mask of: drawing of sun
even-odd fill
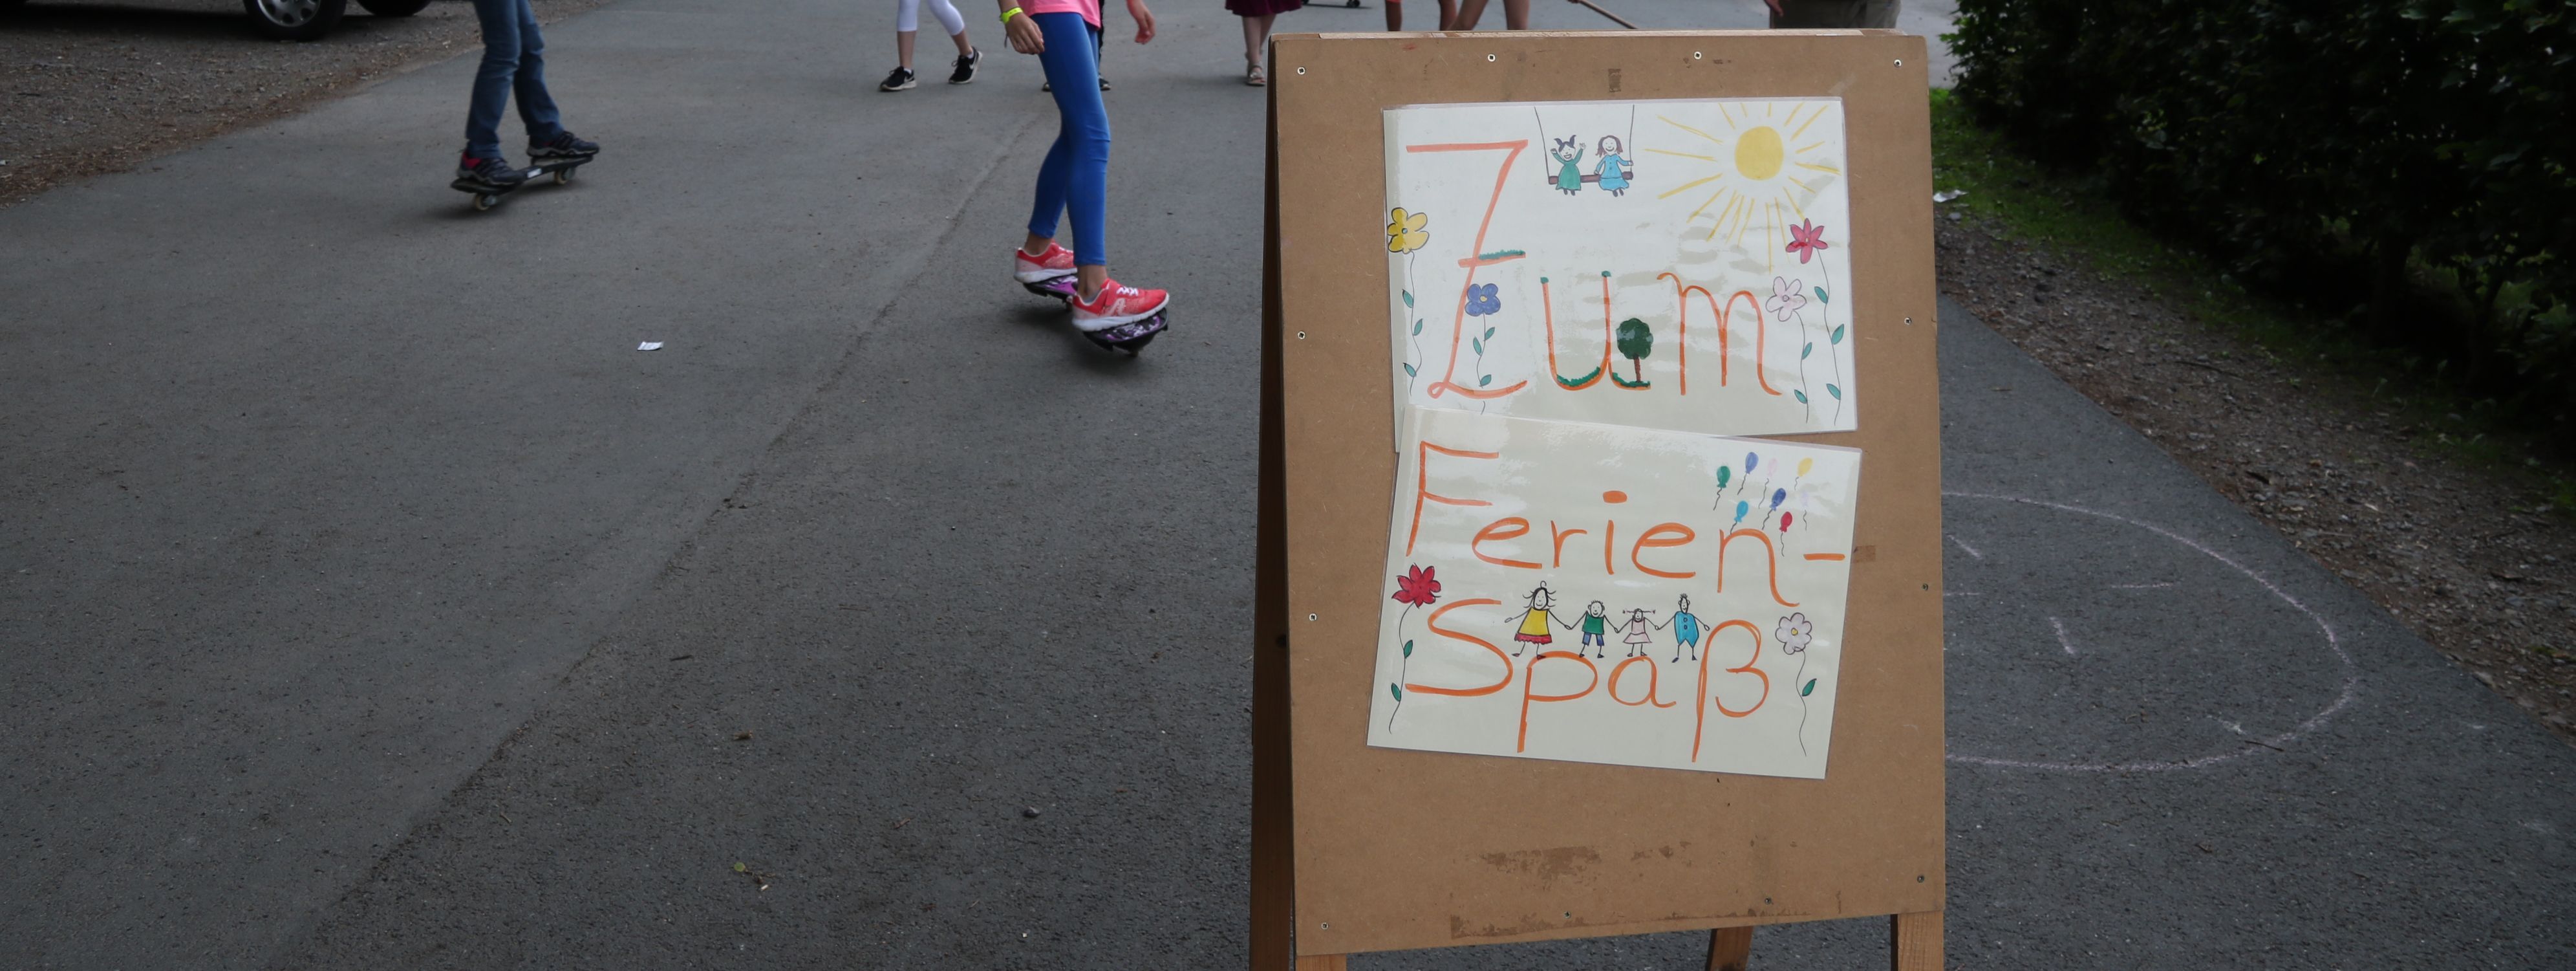
[[[1788,224],[1806,219],[1802,206],[1816,195],[1817,180],[1840,175],[1840,159],[1822,151],[1832,143],[1825,133],[1809,131],[1834,105],[1830,102],[1807,102],[1784,105],[1780,103],[1730,104],[1721,102],[1716,107],[1724,122],[1715,133],[1658,115],[1658,120],[1700,140],[1685,143],[1700,152],[1647,148],[1643,151],[1708,163],[1717,169],[1658,195],[1665,199],[1706,188],[1707,194],[1686,219],[1691,222],[1714,212],[1707,239],[1728,235],[1740,250],[1758,234],[1769,262],[1776,262]]]

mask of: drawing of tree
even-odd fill
[[[1642,377],[1642,360],[1651,355],[1653,348],[1653,332],[1645,322],[1637,318],[1630,318],[1617,325],[1615,342],[1618,352],[1631,360],[1635,380],[1618,382],[1624,387],[1643,388],[1650,386]]]

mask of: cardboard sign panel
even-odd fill
[[[1571,33],[1279,36],[1273,48],[1261,568],[1256,624],[1254,852],[1256,966],[1285,951],[1316,955],[1896,914],[1937,921],[1944,886],[1939,463],[1925,43],[1889,32]],[[1537,355],[1533,387],[1601,367],[1601,272],[1608,271],[1612,357],[1599,384],[1558,400],[1640,410],[1606,416],[1633,428],[1709,432],[1686,417],[1704,396],[1766,426],[1809,415],[1788,392],[1831,382],[1849,393],[1840,425],[1823,408],[1808,433],[1763,439],[1760,473],[1858,452],[1849,514],[1813,526],[1850,533],[1810,547],[1791,522],[1790,555],[1845,550],[1846,589],[1830,674],[1830,771],[1780,776],[1643,767],[1573,751],[1515,753],[1517,738],[1420,750],[1371,744],[1372,736],[1439,735],[1431,696],[1414,688],[1397,713],[1388,683],[1471,688],[1479,682],[1423,652],[1474,646],[1426,632],[1427,611],[1481,597],[1440,622],[1509,650],[1535,583],[1498,579],[1529,571],[1476,559],[1475,533],[1493,521],[1424,518],[1439,542],[1441,600],[1405,618],[1390,548],[1403,467],[1396,403],[1410,401],[1404,364],[1469,388],[1523,379],[1466,360],[1452,373],[1447,340],[1495,327],[1496,355]],[[1704,247],[1723,199],[1693,217],[1706,191],[1767,170],[1767,146],[1740,160],[1722,144],[1677,159],[1641,149],[1688,151],[1650,111],[1729,138],[1679,113],[1772,111],[1785,169],[1818,130],[1840,124],[1841,225],[1798,196],[1783,219],[1820,225],[1834,280],[1749,231],[1701,264],[1685,260],[1694,226]],[[1610,575],[1571,573],[1588,534],[1567,539],[1547,623],[1560,624],[1596,598],[1612,610],[1647,608],[1653,664],[1631,666],[1617,694],[1636,701],[1653,666],[1666,702],[1684,697],[1670,626],[1681,588],[1616,588],[1635,564],[1668,569],[1664,548],[1622,549],[1655,523],[1682,522],[1702,545],[1736,525],[1708,462],[1744,467],[1732,444],[1699,457],[1698,509],[1645,523],[1601,512],[1628,469],[1602,469],[1583,515],[1619,522]],[[1487,107],[1512,123],[1480,138],[1530,141],[1519,162],[1472,151],[1483,172],[1452,192],[1390,185],[1389,144],[1414,145],[1413,119]],[[1715,697],[1743,710],[1723,668],[1744,666],[1753,638],[1710,621],[1740,618],[1760,629],[1772,697],[1749,723],[1789,707],[1778,610],[1718,613],[1714,576],[1692,598]],[[1583,493],[1505,483],[1531,535],[1486,538],[1483,553],[1558,567],[1543,514],[1563,528],[1594,528],[1538,507],[1584,502]],[[1687,338],[1672,283],[1596,234],[1634,212],[1718,305],[1690,293]],[[1485,422],[1527,421],[1546,396],[1478,399],[1452,390],[1429,402],[1474,436]],[[1496,211],[1493,234],[1477,246],[1478,213],[1455,214],[1442,194],[1494,196],[1497,177],[1571,223]],[[1530,746],[1574,744],[1561,728],[1588,699],[1533,703]],[[1544,168],[1533,104],[1548,134],[1587,145],[1567,195],[1562,164]],[[1407,361],[1390,323],[1410,290],[1424,322],[1424,356]],[[1582,665],[1554,658],[1538,666],[1538,695],[1574,694]],[[1389,606],[1416,645],[1412,670],[1387,665]],[[1727,550],[1726,597],[1762,580],[1733,559],[1763,556],[1740,539]],[[1428,210],[1425,245],[1406,254],[1393,207]],[[1617,325],[1633,316],[1654,333],[1650,353],[1620,353]],[[1548,308],[1590,329],[1558,331],[1556,371],[1543,364]],[[1783,321],[1768,304],[1793,274],[1809,303]],[[1797,751],[1793,723],[1757,735],[1765,751]],[[1622,631],[1591,664],[1614,669],[1629,648]],[[1628,506],[1679,503],[1641,480]],[[1790,343],[1819,345],[1799,387]],[[1768,502],[1744,521],[1781,543]],[[1782,572],[1782,598],[1805,604],[1804,582]],[[1849,315],[1839,345],[1817,313]],[[1546,646],[1570,654],[1581,621]],[[1615,124],[1620,165],[1599,164]],[[1464,287],[1495,282],[1499,308]],[[1723,177],[1670,197],[1656,197],[1710,173]],[[1558,457],[1597,462],[1569,442]]]
[[[1368,742],[1376,746],[1679,769],[1822,778],[1831,736],[1860,454],[1849,449],[1600,425],[1499,417],[1445,409],[1411,409],[1402,448],[1387,554]]]
[[[1839,97],[1418,105],[1384,111],[1389,295],[1396,406],[1468,408],[1484,413],[1732,434],[1772,434],[1853,429],[1860,420],[1852,355],[1854,328],[1844,111]]]

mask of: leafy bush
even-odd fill
[[[2247,282],[2351,312],[2353,326],[2425,354],[2464,389],[2576,439],[2576,162],[2576,10],[2563,0],[1963,0],[1952,42],[1963,67],[1956,93],[1977,119],[2050,164],[2098,169],[2131,217],[2231,262]]]

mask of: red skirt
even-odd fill
[[[1515,635],[1516,641],[1542,645],[1552,643],[1552,636],[1547,634],[1532,635],[1524,633]]]
[[[1242,17],[1257,17],[1294,11],[1303,7],[1303,0],[1227,0],[1225,7],[1229,12]]]

